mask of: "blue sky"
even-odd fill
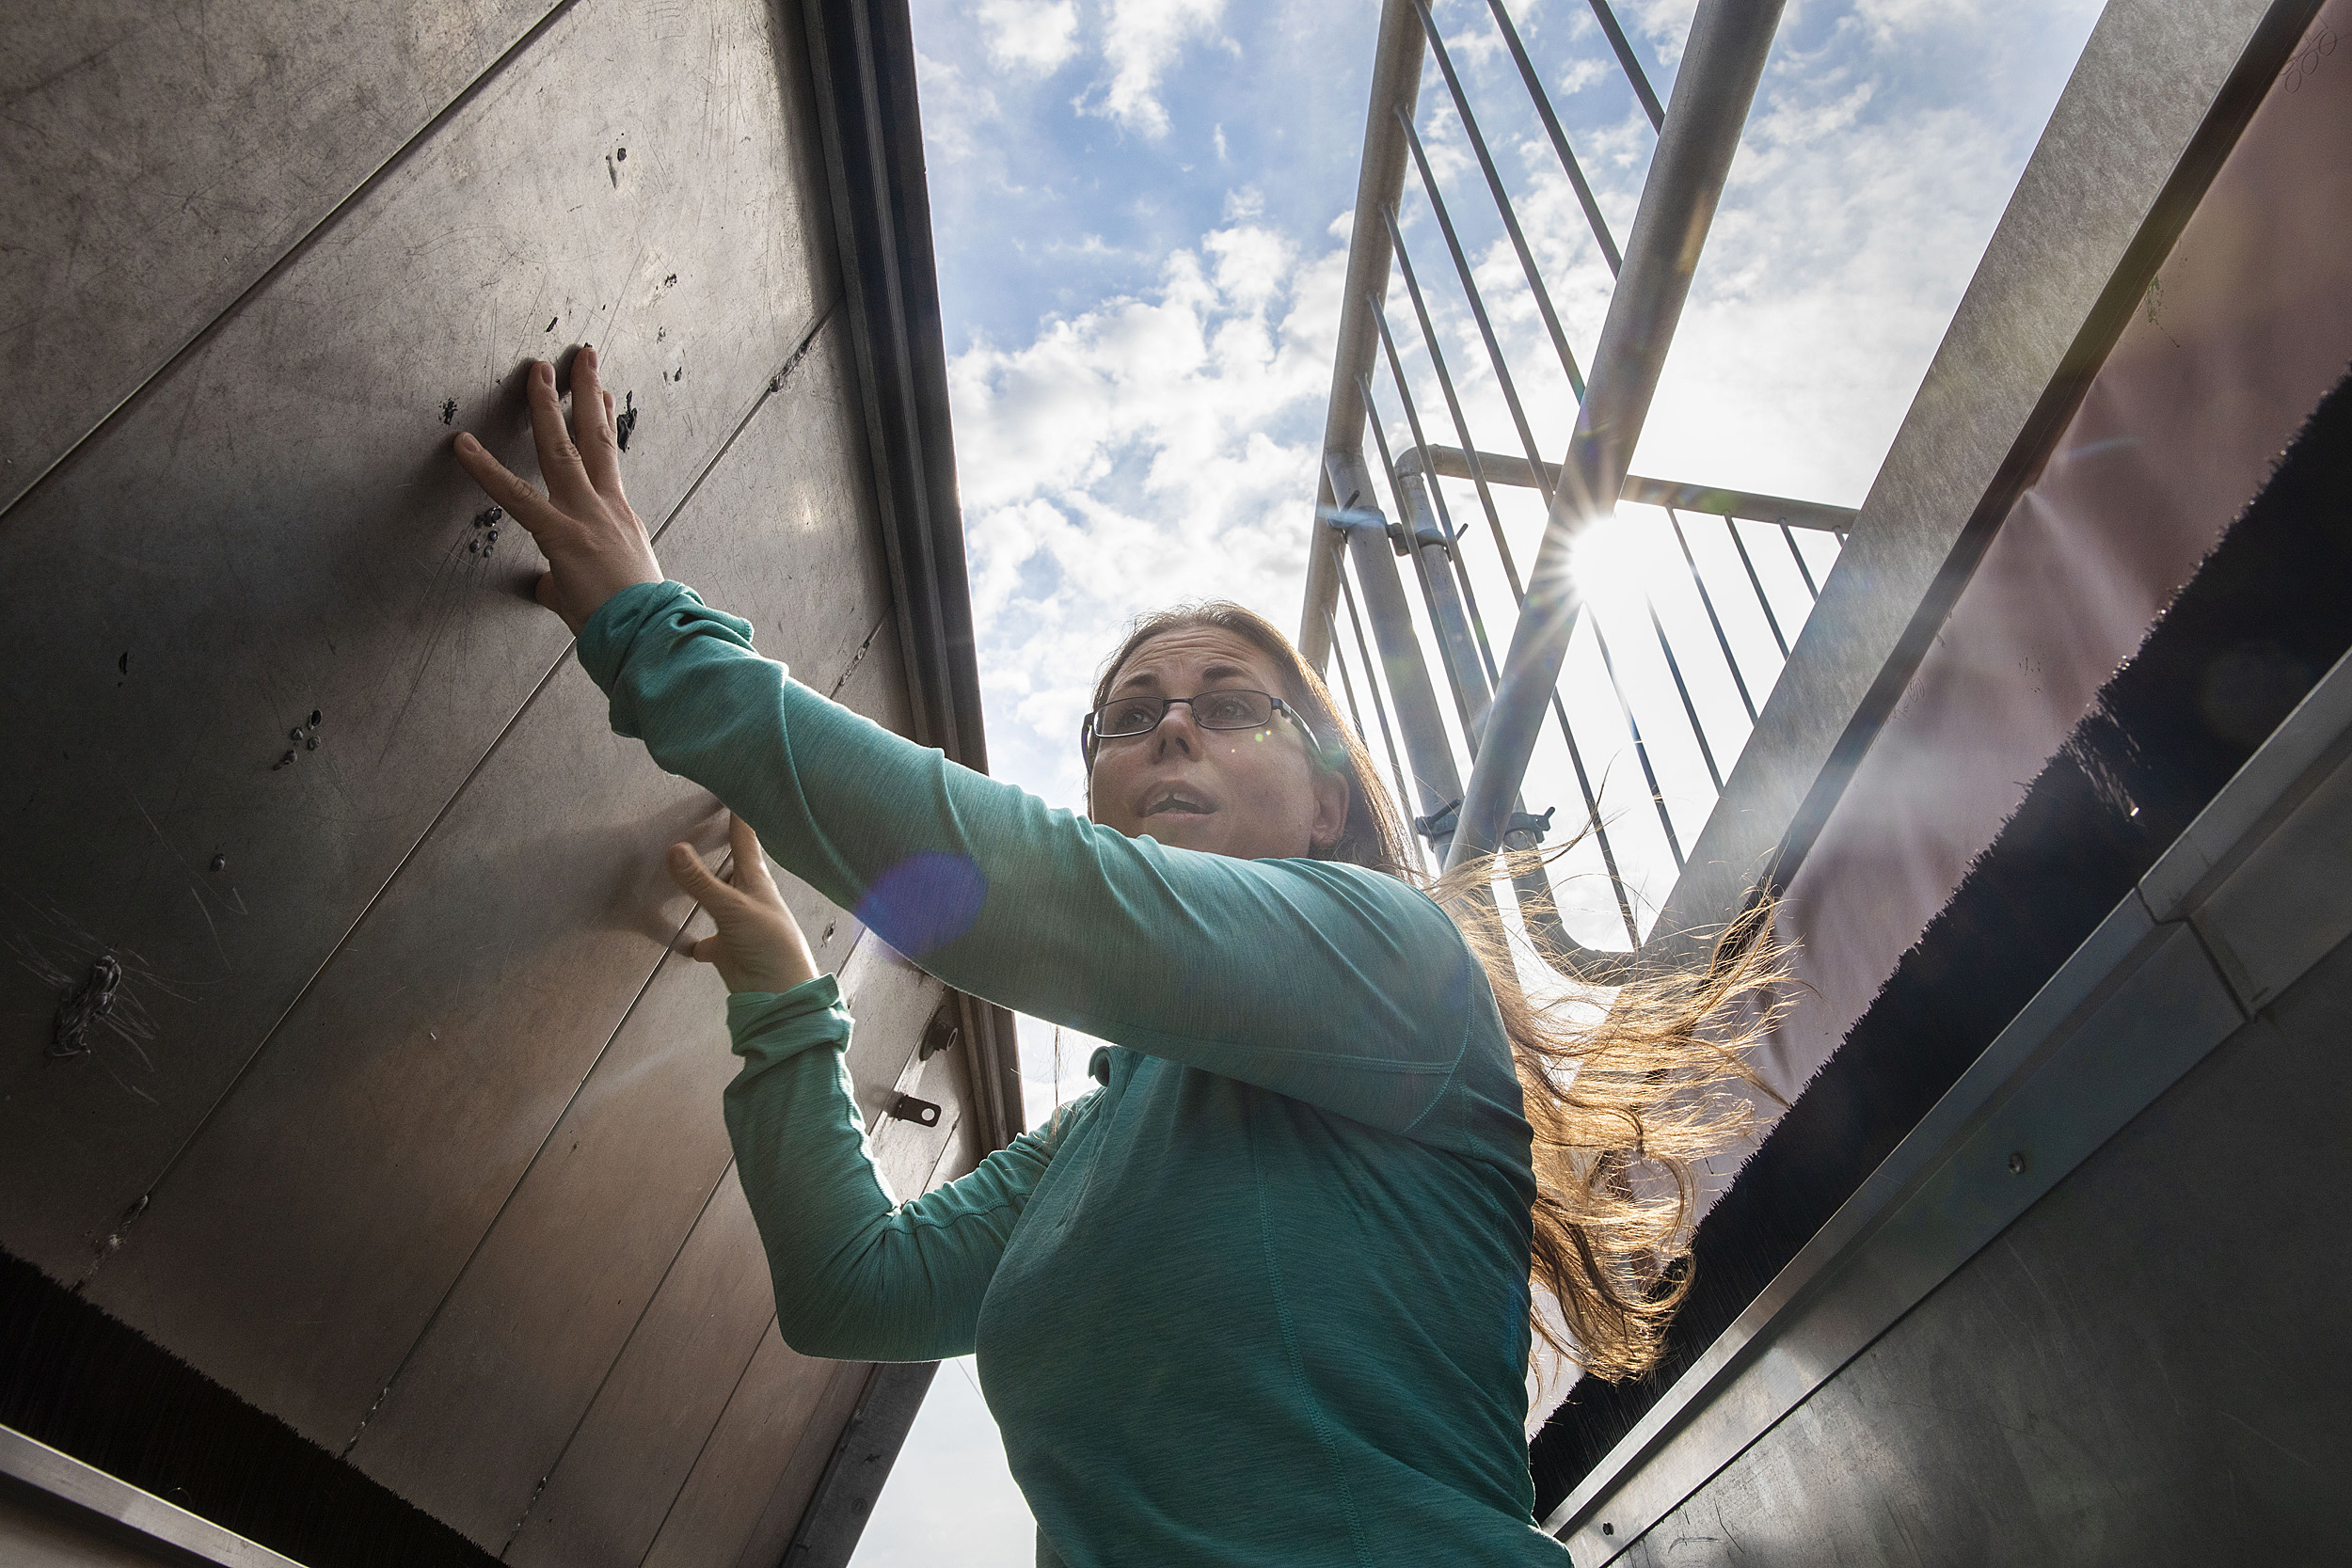
[[[1073,736],[1096,664],[1133,615],[1185,596],[1227,595],[1295,624],[1378,7],[1370,0],[913,0],[958,457],[993,770],[1060,805],[1083,802]],[[1852,505],[1860,502],[2098,10],[2090,0],[1791,0],[1634,466],[1637,472]],[[862,1568],[1029,1562],[1028,1523],[966,1367],[945,1367],[856,1558]],[[1443,0],[1435,8],[1579,356],[1588,358],[1607,303],[1608,277],[1482,0]],[[1621,243],[1629,227],[1654,138],[1582,0],[1517,0],[1510,8]],[[1574,406],[1433,66],[1424,72],[1419,123],[1548,458],[1558,459]],[[1482,448],[1517,445],[1425,207],[1409,194],[1403,220]],[[1668,95],[1694,0],[1620,0],[1617,8],[1661,98]],[[1058,1086],[1050,1030],[1024,1028],[1032,1120],[1073,1086],[1087,1050],[1066,1041]],[[1671,806],[1694,832],[1709,794],[1692,751],[1659,748]],[[1628,878],[1655,900],[1672,867],[1627,813]],[[1719,750],[1735,750],[1745,722],[1726,684],[1698,695]],[[1570,896],[1572,928],[1609,941],[1613,903],[1590,886]],[[1576,812],[1561,761],[1538,752],[1529,793]],[[1653,525],[1622,546],[1630,574],[1661,570]],[[1504,518],[1525,559],[1541,518],[1523,508]],[[1769,590],[1802,614],[1794,565],[1779,564]],[[1764,635],[1760,618],[1733,633],[1745,660]]]

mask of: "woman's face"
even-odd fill
[[[1197,726],[1189,704],[1169,707],[1156,729],[1143,736],[1099,740],[1089,782],[1089,815],[1095,821],[1134,837],[1148,833],[1165,845],[1248,859],[1305,856],[1337,839],[1346,824],[1347,792],[1343,777],[1312,766],[1303,732],[1283,714],[1259,731],[1206,730]],[[1132,652],[1113,678],[1110,696],[1187,697],[1223,688],[1247,688],[1279,696],[1285,691],[1276,663],[1248,640],[1220,627],[1195,627],[1161,633]]]

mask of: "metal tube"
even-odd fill
[[[1365,638],[1353,590],[1343,568],[1341,587],[1361,661],[1366,672],[1368,689],[1379,721],[1397,790],[1396,800],[1399,811],[1409,816],[1411,795],[1380,691],[1378,679]],[[1406,835],[1413,846],[1416,859],[1425,872],[1427,867],[1418,834],[1409,832]],[[1336,624],[1331,628],[1336,641]]]
[[[1499,672],[1470,581],[1459,549],[1461,531],[1453,524],[1440,486],[1430,481],[1428,488],[1447,546],[1446,555],[1467,610],[1484,675],[1483,690],[1489,693]],[[1384,310],[1376,318],[1387,360],[1415,444],[1414,451],[1422,454],[1422,462],[1415,479],[1426,471],[1427,440]],[[1486,697],[1483,693],[1479,706],[1483,714]]]
[[[1802,578],[1811,597],[1818,600],[1819,591],[1808,565],[1797,545],[1792,531],[1787,522],[1783,521],[1779,526],[1792,556],[1796,562]]]
[[[1399,811],[1409,816],[1411,797],[1379,689],[1378,680],[1365,639],[1354,594],[1343,568],[1340,584],[1366,674],[1368,690],[1375,706],[1397,788],[1396,801]],[[1413,849],[1416,861],[1425,874],[1428,865],[1418,833],[1408,831],[1406,835]],[[1335,620],[1330,628],[1335,655],[1338,651]],[[1336,659],[1345,681],[1345,662],[1343,655]]]
[[[1591,0],[1592,8],[1654,129],[1663,131],[1663,111],[1638,60],[1606,0]],[[1690,53],[1686,45],[1684,71],[1689,70]]]
[[[1576,539],[1613,505],[1623,487],[1630,451],[1638,439],[1776,28],[1783,0],[1700,0],[1675,89],[1676,113],[1661,134],[1628,249],[1627,264],[1612,297],[1587,395],[1581,405],[1560,483],[1551,494],[1547,528],[1450,853],[1449,866],[1496,848],[1533,748],[1548,694],[1555,685],[1580,597],[1571,565]]]
[[[1459,768],[1444,729],[1440,708],[1411,619],[1384,518],[1375,502],[1370,473],[1360,453],[1330,453],[1326,466],[1333,495],[1344,498],[1333,515],[1346,534],[1347,546],[1396,713],[1396,719],[1419,798],[1422,816],[1435,817],[1461,798]],[[1442,865],[1446,843],[1432,841]]]
[[[1372,363],[1374,330],[1359,301],[1386,296],[1390,250],[1381,241],[1383,215],[1402,195],[1406,149],[1395,128],[1398,109],[1408,110],[1417,102],[1424,46],[1420,22],[1409,0],[1385,0],[1375,50],[1339,335],[1324,440],[1325,451],[1360,451],[1363,413],[1357,383]],[[1321,669],[1328,654],[1329,610],[1337,596],[1340,543],[1325,524],[1333,498],[1327,472],[1319,479],[1315,518],[1311,533],[1298,647],[1312,667]]]
[[[1643,504],[1728,515],[1843,536],[1850,531],[1858,514],[1851,508],[1628,474],[1620,490],[1620,499]],[[1451,477],[1469,477],[1474,466],[1490,483],[1544,490],[1557,487],[1560,470],[1557,465],[1544,464],[1535,468],[1520,458],[1436,445],[1427,448],[1432,471]]]
[[[1399,478],[1368,382],[1361,388],[1371,417],[1368,421],[1399,515],[1405,522],[1427,616],[1435,632],[1470,757],[1474,759],[1489,695],[1470,638],[1466,618],[1450,575],[1440,562],[1435,583],[1425,551],[1433,547],[1443,553],[1448,542],[1431,516],[1427,497],[1418,475],[1411,489]],[[1383,319],[1380,330],[1385,341],[1388,332]]]
[[[1425,195],[1448,247],[1465,294],[1493,365],[1500,388],[1532,466],[1541,465],[1540,452],[1531,426],[1521,405],[1504,356],[1483,303],[1465,253],[1453,226],[1419,137],[1410,121],[1400,114],[1407,147],[1420,176]]]
[[[1644,595],[1647,614],[1711,782],[1718,795],[1723,791],[1723,781],[1687,685],[1655,607],[1654,597],[1645,592]]]
[[[1671,507],[1667,513],[1671,526],[1734,683],[1752,725],[1757,721],[1757,712],[1732,649],[1677,515]]]
[[[1613,277],[1622,269],[1622,258],[1590,186],[1556,117],[1548,95],[1502,0],[1489,0],[1489,5],[1533,101],[1580,202]]]
[[[1584,396],[1584,380],[1522,232],[1513,206],[1425,0],[1413,0],[1431,47],[1516,253],[1576,398]]]
[[[1723,518],[1740,557],[1784,662],[1789,655],[1789,646],[1783,633],[1766,593],[1731,515],[1724,515]]]
[[[1485,471],[1485,455],[1476,451],[1470,435],[1465,415],[1444,360],[1444,356],[1407,252],[1391,214],[1389,230],[1400,275],[1404,280],[1445,401],[1467,458],[1462,474],[1473,481],[1516,602],[1524,598],[1524,589],[1505,536]],[[1449,449],[1422,449],[1433,453]]]
[[[1679,873],[1684,863],[1684,857],[1636,719],[1618,681],[1605,635],[1596,615],[1591,620],[1597,648],[1633,743],[1637,759],[1660,818],[1676,868]]]
[[[1477,451],[1406,247],[1391,217],[1390,230],[1399,272],[1406,284],[1435,372],[1462,447],[1458,449],[1432,448],[1423,441],[1419,448],[1424,465],[1436,456],[1441,472],[1470,479],[1476,486],[1516,606],[1524,606],[1524,590],[1486,476],[1485,464],[1518,463],[1522,472],[1531,471],[1524,460],[1497,458]],[[1550,705],[1570,757],[1590,824],[1631,942],[1639,945],[1638,928],[1623,886],[1608,831],[1599,812],[1597,797],[1556,688],[1550,696]],[[1464,589],[1475,617],[1476,602],[1464,571]],[[1459,467],[1443,467],[1442,455],[1452,453]],[[1493,672],[1490,654],[1487,659],[1490,675]],[[1484,650],[1483,620],[1479,627]]]

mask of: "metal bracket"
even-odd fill
[[[886,1114],[893,1119],[911,1121],[926,1127],[937,1126],[941,1118],[942,1109],[939,1104],[902,1093],[889,1107]]]
[[[1526,834],[1530,841],[1529,847],[1541,843],[1550,827],[1558,807],[1552,807],[1540,814],[1513,812],[1503,831],[1506,844],[1514,834]],[[1456,831],[1461,800],[1457,798],[1431,816],[1413,817],[1414,826],[1423,836],[1434,840],[1449,836]]]

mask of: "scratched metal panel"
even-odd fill
[[[805,1362],[771,1331],[644,1558],[646,1568],[683,1568],[687,1564],[737,1562],[760,1568],[781,1561],[864,1383],[864,1366],[844,1366],[826,1392],[795,1370]],[[927,1063],[912,1062],[894,1087],[941,1104],[948,1124],[943,1132],[899,1122],[873,1128],[877,1160],[893,1191],[904,1199],[970,1171],[981,1156],[979,1117],[965,1113],[964,1069],[950,1056],[935,1055]]]
[[[660,527],[818,320],[833,265],[797,38],[758,0],[695,8],[670,28],[622,0],[580,0],[0,526],[0,578],[17,591],[0,632],[0,666],[40,674],[0,687],[0,729],[25,742],[19,789],[0,823],[11,962],[0,974],[0,1242],[68,1280],[82,1276],[127,1208],[148,1190],[565,649],[563,627],[522,597],[534,557],[511,525],[494,559],[469,552],[480,503],[447,455],[445,412],[529,470],[516,366],[592,336],[638,417],[624,469],[639,510]],[[124,956],[123,1001],[93,1056],[42,1060],[57,992],[104,946]],[[321,711],[320,749],[274,772],[292,726]],[[545,823],[516,823],[510,851],[548,842]],[[488,939],[483,926],[444,913],[452,942]]]
[[[707,968],[666,960],[548,1138],[419,1344],[409,1352],[350,1452],[355,1464],[453,1527],[495,1547],[548,1470],[729,1159],[719,1098],[737,1063],[727,1049],[722,984]],[[762,638],[822,689],[835,685],[866,636],[889,618],[886,572],[875,531],[856,528],[863,492],[841,452],[856,436],[840,387],[849,371],[845,332],[830,325],[787,386],[747,427],[671,534],[670,570],[703,586],[715,602],[760,619]],[[858,934],[856,923],[787,877],[780,877],[825,969],[839,964]],[[888,662],[865,658],[838,693],[871,717],[900,729],[910,721],[904,692],[887,686]]]
[[[2352,1097],[2352,945],[2341,945],[1863,1354],[1649,1532],[1622,1561],[1677,1568],[1757,1562],[2284,1563],[2338,1560],[2352,1531],[2352,1433],[2342,1419],[2342,1391],[2352,1385],[2352,1346],[2342,1330],[2346,1267],[2333,1240],[2352,1225],[2352,1151],[2342,1112]]]
[[[866,1364],[831,1362],[803,1357],[786,1344],[771,1322],[723,1416],[644,1559],[644,1568],[706,1568],[746,1560],[770,1568],[782,1561],[783,1544],[760,1555],[745,1550],[770,1513],[781,1514],[786,1543],[823,1470],[869,1370]]]
[[[193,1143],[89,1293],[227,1385],[333,1448],[348,1443],[623,1022],[687,912],[660,863],[671,838],[719,830],[712,800],[607,729],[604,698],[567,659],[393,880]],[[861,531],[842,452],[850,436],[836,389],[846,360],[834,328],[753,421],[664,539],[672,568],[763,624],[775,649],[827,687],[887,607],[881,562]],[[699,1197],[718,1174],[675,1143],[679,1180]],[[652,1147],[663,1139],[660,1112],[632,1106]],[[815,899],[803,913],[820,932],[831,918]],[[706,1101],[676,1111],[687,1121],[709,1118]],[[460,1363],[496,1349],[454,1346]],[[683,1224],[656,1248],[673,1252]]]
[[[548,0],[366,0],[328,7],[281,0],[223,5],[196,0],[77,0],[77,4],[12,6],[0,35],[0,111],[9,126],[9,156],[0,194],[0,356],[20,389],[0,430],[0,510],[8,506],[518,40],[549,9]]]
[[[765,1263],[755,1237],[747,1243],[755,1282],[731,1288],[694,1315],[662,1311],[660,1296],[620,1356],[505,1554],[513,1563],[636,1564],[660,1530],[739,1379],[774,1308]],[[848,1062],[862,1102],[883,1100],[898,1083],[945,990],[868,937],[842,970],[843,990],[858,1024]],[[875,1133],[876,1154],[896,1192],[918,1192],[948,1132],[889,1121]],[[727,1430],[773,1425],[748,1409]],[[730,1204],[742,1204],[732,1170],[721,1183]],[[796,1385],[774,1395],[787,1401],[803,1398]],[[767,1488],[747,1499],[755,1511]]]

